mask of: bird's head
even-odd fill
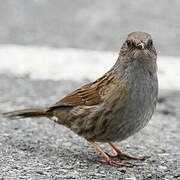
[[[157,55],[156,50],[154,46],[153,41],[150,34],[143,32],[133,32],[129,34],[120,51],[120,55],[124,57],[126,57],[127,61],[140,60],[152,59],[156,59],[157,57]]]

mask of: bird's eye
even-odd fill
[[[153,41],[151,40],[149,40],[148,45],[150,47],[154,46],[153,45]]]
[[[131,47],[132,44],[130,40],[127,40],[126,42],[128,47]]]

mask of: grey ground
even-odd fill
[[[0,179],[100,179],[116,179],[137,180],[164,179],[169,180],[180,179],[180,91],[160,91],[159,103],[155,115],[147,127],[138,134],[132,137],[127,140],[116,144],[125,152],[139,156],[150,156],[145,162],[131,161],[126,161],[135,165],[133,168],[115,168],[108,165],[102,165],[96,161],[102,158],[100,154],[85,140],[77,136],[69,130],[64,127],[55,124],[47,119],[8,120],[0,116]],[[171,1],[167,0],[153,0],[149,1],[143,0],[134,1],[130,0],[115,0],[111,1],[107,0],[68,0],[33,0],[29,1],[25,0],[0,0],[0,44],[13,44],[52,46],[60,48],[68,47],[98,50],[112,50],[118,52],[122,42],[129,32],[139,30],[151,33],[156,43],[158,50],[158,54],[165,55],[180,56],[180,43],[179,39],[180,35],[180,25],[179,20],[180,0],[175,0]],[[84,82],[64,81],[37,81],[29,79],[28,76],[24,77],[15,77],[9,74],[0,74],[0,112],[28,107],[36,107],[49,105],[58,100],[66,94],[81,85]],[[112,149],[105,144],[100,144],[103,149],[108,152],[112,152]]]
[[[132,180],[136,179],[140,180],[149,179],[180,179],[180,123],[179,119],[180,93],[176,91],[172,92],[161,91],[159,101],[156,113],[147,127],[138,134],[123,142],[116,144],[125,152],[138,156],[148,156],[149,158],[143,162],[122,160],[135,165],[133,168],[117,168],[107,165],[103,165],[97,162],[98,159],[102,159],[101,155],[85,140],[79,137],[69,130],[62,126],[55,124],[49,120],[44,118],[38,119],[12,120],[8,120],[3,117],[0,118],[0,143],[1,147],[0,156],[0,174],[2,178],[7,179],[96,179],[123,179]],[[0,98],[0,110],[3,111],[28,107],[36,107],[48,105],[58,100],[67,93],[76,88],[83,83],[60,81],[39,81],[31,80],[27,77],[14,77],[10,75],[1,75],[0,84],[0,94],[4,94]],[[105,144],[100,144],[103,149],[107,152],[112,152],[112,149]]]

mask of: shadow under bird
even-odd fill
[[[121,141],[141,130],[149,121],[154,113],[157,101],[158,91],[157,66],[156,59],[157,61],[157,54],[150,34],[143,32],[134,32],[129,34],[126,40],[123,44],[120,51],[119,56],[114,66],[100,78],[93,82],[85,85],[66,96],[56,103],[46,108],[40,109],[27,109],[3,113],[6,117],[11,118],[46,117],[52,119],[57,123],[67,127],[80,136],[84,137],[86,139],[104,156],[105,160],[101,160],[100,162],[109,164],[117,167],[124,166],[129,167],[133,165],[132,164],[117,162],[112,159],[115,157],[124,157],[136,160],[142,160],[144,159],[125,154],[111,142]],[[104,152],[96,143],[97,142],[108,143],[117,153],[117,155],[111,155]]]

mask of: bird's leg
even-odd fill
[[[94,145],[95,148],[103,155],[106,160],[99,160],[99,162],[104,163],[108,163],[113,166],[118,167],[122,167],[123,166],[128,167],[132,167],[132,165],[130,164],[126,164],[117,162],[112,160],[109,156],[109,155],[106,154],[95,142],[96,141],[91,140],[87,140],[93,145]]]
[[[119,157],[125,157],[129,159],[138,160],[145,160],[145,158],[135,157],[124,153],[111,142],[108,142],[108,143],[117,153],[117,155],[111,155],[107,154],[108,156],[112,158]]]

